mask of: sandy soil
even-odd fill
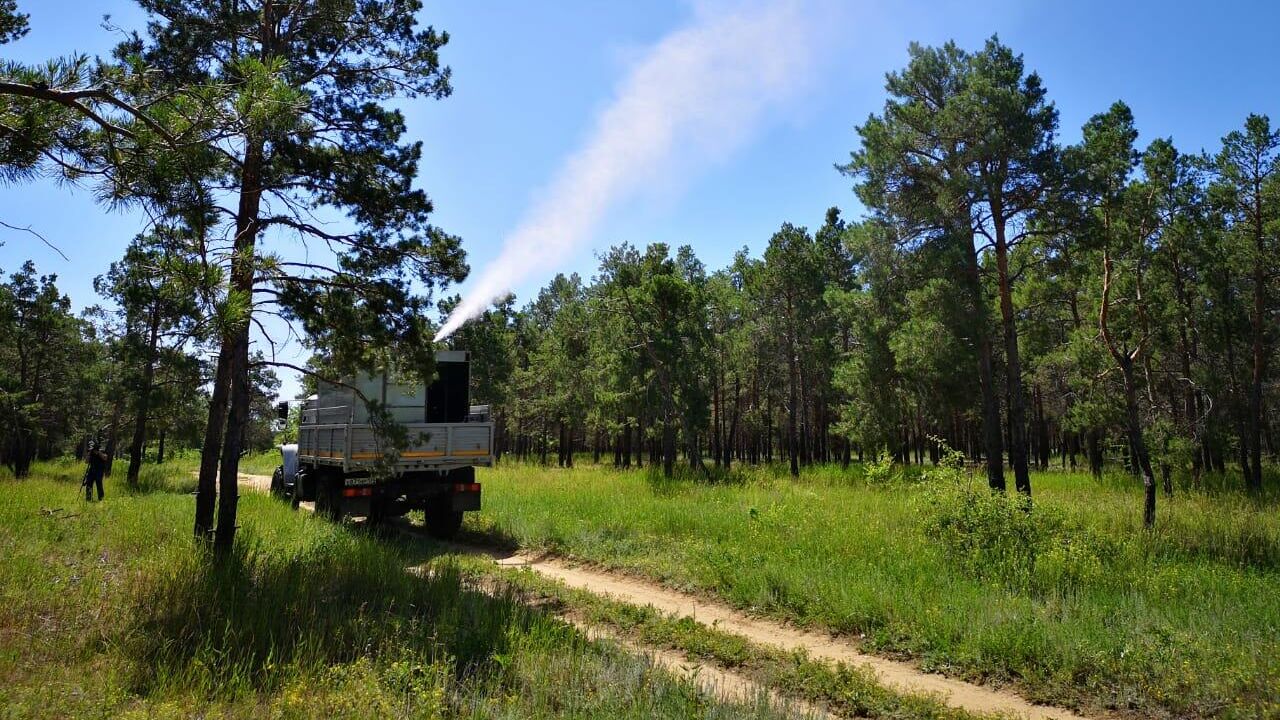
[[[270,491],[271,477],[266,475],[258,475],[238,474],[238,482],[241,487],[246,487],[253,490],[266,493]]]
[[[270,493],[271,476],[267,475],[260,475],[244,474],[242,473],[237,475],[239,487],[246,488],[257,492]],[[192,471],[192,475],[198,475],[198,471]]]

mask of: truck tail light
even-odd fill
[[[457,483],[453,485],[453,492],[457,493],[474,492],[481,492],[481,487],[480,483]]]
[[[342,494],[343,497],[365,497],[372,496],[373,492],[373,487],[349,487],[343,489]]]

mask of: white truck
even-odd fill
[[[371,523],[419,509],[424,512],[428,533],[440,538],[453,537],[461,526],[464,512],[480,509],[481,488],[475,479],[475,468],[493,465],[493,429],[486,406],[469,406],[469,354],[465,351],[441,351],[436,354],[436,379],[429,384],[402,384],[386,373],[358,376],[340,384],[320,383],[317,394],[308,398],[301,409],[297,447],[281,446],[284,463],[277,471],[278,483],[273,479],[273,491],[292,499],[295,508],[303,501],[313,501],[318,514],[338,520],[345,516],[363,516]],[[369,416],[365,399],[376,401],[393,420],[407,431],[408,446],[395,453]]]

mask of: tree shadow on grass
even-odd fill
[[[484,672],[508,651],[511,641],[541,619],[508,594],[492,595],[464,588],[457,567],[444,562],[418,577],[404,571],[411,560],[402,547],[341,528],[321,532],[299,552],[267,549],[245,530],[230,556],[215,559],[199,548],[178,547],[135,588],[133,605],[121,645],[132,664],[134,689],[141,693],[167,689],[201,693],[209,697],[231,697],[246,692],[272,692],[292,680],[362,659],[391,663],[408,659],[449,665],[459,677]]]

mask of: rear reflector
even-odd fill
[[[373,493],[373,487],[349,487],[343,489],[342,493],[343,497],[354,497],[371,496]]]
[[[458,483],[453,485],[453,492],[457,493],[470,492],[481,492],[481,485],[478,483]]]

